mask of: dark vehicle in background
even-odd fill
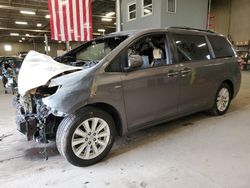
[[[33,82],[31,87],[20,88],[20,94],[17,98],[17,125],[19,130],[26,135],[29,140],[33,138],[37,141],[44,142],[55,139],[59,152],[72,164],[78,166],[88,166],[96,163],[105,157],[110,150],[117,135],[124,135],[131,132],[201,111],[208,111],[214,115],[224,115],[228,109],[231,101],[239,91],[241,80],[241,74],[235,51],[226,37],[210,31],[187,28],[170,27],[165,29],[150,29],[139,31],[124,32],[111,34],[85,43],[81,46],[56,59],[62,63],[80,66],[80,70],[73,69],[69,71],[70,67],[64,67],[66,71],[62,71],[56,75],[52,74],[44,81],[44,85],[35,85],[36,78],[32,76]],[[43,70],[58,70],[50,67]],[[26,60],[30,58],[28,53]],[[25,82],[19,84],[25,85]]]
[[[14,57],[0,57],[0,75],[2,76],[2,80],[3,86],[5,89],[5,93],[11,92],[13,95],[17,88],[17,77],[22,64],[23,59],[22,58]]]
[[[28,53],[29,52],[23,51],[25,52],[20,52],[18,53],[18,57],[24,59]]]

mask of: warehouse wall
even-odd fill
[[[142,17],[142,0],[123,0],[122,3],[122,16],[123,30],[144,29],[142,28],[159,28],[161,25],[161,1],[163,0],[154,0],[153,9],[153,14],[148,16]],[[128,21],[128,4],[136,1],[137,10],[136,15],[136,19],[131,21]]]
[[[162,12],[161,16],[162,18],[162,26],[166,27],[167,26],[182,26],[198,28],[202,29],[206,29],[207,18],[208,8],[208,1],[206,0],[177,0],[176,3],[177,3],[176,8],[176,13],[171,13],[167,12],[167,4],[166,0],[162,0],[162,6],[161,4]]]
[[[18,54],[19,52],[23,52],[32,50],[36,50],[37,51],[41,53],[45,53],[45,50],[44,43],[35,43],[35,49],[34,48],[34,44],[31,42],[14,43],[10,42],[0,42],[0,56],[14,56]],[[61,43],[62,44],[58,44],[57,42],[55,43],[49,43],[49,45],[51,49],[49,53],[49,55],[53,57],[57,56],[57,50],[64,50],[65,48],[65,44]],[[7,44],[12,46],[12,51],[8,52],[5,51],[4,46]],[[73,45],[72,43],[72,48],[73,48],[79,45],[79,43],[74,43]]]
[[[248,0],[233,0],[232,3],[232,8],[230,30],[230,34],[232,37],[234,41],[239,41],[250,40],[250,24],[249,20],[250,16],[250,1]]]
[[[230,36],[231,40],[236,41],[242,41],[249,40],[250,38],[250,24],[249,20],[250,16],[250,1],[248,0],[213,0],[212,2],[211,13],[216,16],[216,24],[215,29],[216,31],[225,35]]]
[[[200,28],[205,29],[206,25],[208,5],[208,0],[177,0],[176,3],[177,3],[176,8],[177,9],[176,13],[171,13],[167,12],[167,4],[166,0],[153,0],[153,14],[148,16],[142,17],[142,0],[122,0],[122,14],[123,30],[128,30],[148,28],[157,28],[171,26],[183,26]],[[137,19],[130,21],[128,21],[128,4],[136,1],[137,8]]]
[[[0,56],[9,56],[16,55],[19,53],[17,52],[24,51],[28,51],[32,49],[33,49],[33,44],[31,43],[19,43],[5,42],[1,42],[0,45]],[[12,51],[8,51],[6,52],[4,48],[5,45],[11,45],[12,47]]]
[[[217,1],[219,0],[214,0],[212,1],[211,10],[211,14],[212,16],[216,16],[215,23],[215,27],[216,31],[227,36],[228,36],[229,32],[230,18],[230,1],[232,0],[223,0]]]

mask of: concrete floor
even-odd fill
[[[81,168],[75,167],[66,162],[58,153],[54,143],[50,144],[48,149],[49,157],[48,161],[44,160],[42,152],[44,146],[31,142],[26,142],[24,137],[16,129],[14,119],[15,114],[14,110],[11,106],[12,95],[6,95],[0,92],[0,186],[1,188],[22,187],[55,187],[66,188],[70,187],[117,188],[148,188],[154,187],[165,188],[169,187],[180,188],[178,187],[189,188],[203,187],[210,188],[246,188],[250,187],[250,80],[250,72],[243,72],[243,81],[241,91],[237,97],[232,103],[230,110],[225,116],[217,117],[211,117],[203,113],[196,114],[173,122],[137,132],[122,138],[118,138],[111,152],[105,160],[93,166],[85,168]]]

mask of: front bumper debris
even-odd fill
[[[24,134],[25,136],[26,134],[27,141],[29,141],[33,139],[35,134],[37,131],[37,121],[35,117],[29,116],[25,116],[21,114],[17,114],[16,117],[17,130]]]
[[[28,141],[33,140],[43,143],[47,143],[47,138],[52,138],[55,132],[55,127],[58,123],[57,118],[51,114],[51,113],[48,107],[42,103],[42,101],[38,99],[36,100],[32,100],[32,104],[27,105],[25,106],[20,103],[20,101],[22,102],[19,95],[17,95],[13,102],[16,107],[16,118],[17,130],[21,132],[22,134],[26,135],[26,137]],[[24,107],[28,107],[29,110],[28,110]],[[30,108],[31,105],[34,108]]]

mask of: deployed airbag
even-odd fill
[[[28,92],[39,87],[47,84],[50,80],[52,78],[58,75],[67,71],[82,70],[82,68],[65,65],[61,63],[56,62],[54,59],[49,56],[39,53],[35,51],[30,51],[24,60],[19,73],[18,80],[18,90],[21,96],[23,96]]]

